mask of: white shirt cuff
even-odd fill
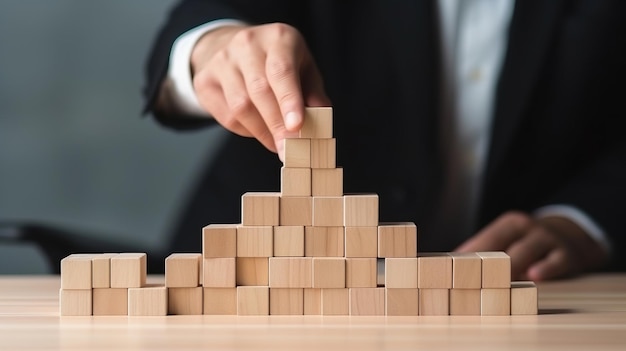
[[[163,85],[164,93],[168,95],[168,101],[170,101],[173,109],[183,115],[203,117],[210,117],[207,111],[202,108],[195,93],[192,80],[190,61],[193,49],[198,40],[207,32],[226,26],[241,25],[245,25],[245,23],[237,20],[227,19],[220,19],[203,24],[188,31],[179,36],[173,44],[170,56],[168,71]]]
[[[594,220],[581,210],[572,206],[558,204],[560,205],[552,205],[541,207],[534,212],[534,216],[537,217],[560,216],[569,219],[580,227],[605,250],[610,254],[612,250],[612,246],[610,241],[607,237],[605,232]]]

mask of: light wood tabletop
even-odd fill
[[[605,274],[588,276],[570,280],[539,284],[539,302],[540,314],[536,316],[476,317],[383,317],[281,316],[259,317],[241,316],[93,317],[59,317],[58,291],[60,284],[59,276],[0,276],[0,350],[62,350],[202,350],[206,349],[229,350],[396,350],[446,350],[450,349],[479,350],[626,350],[626,274]],[[163,278],[151,277],[152,281]]]

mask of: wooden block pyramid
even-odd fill
[[[504,252],[453,253],[417,253],[417,226],[413,223],[378,223],[379,198],[377,194],[343,194],[343,169],[336,167],[336,143],[332,131],[333,119],[331,107],[306,108],[305,121],[298,138],[285,140],[285,154],[280,193],[249,192],[241,196],[241,224],[210,224],[202,229],[202,254],[172,254],[165,260],[165,286],[146,286],[145,254],[70,255],[62,261],[61,315],[101,315],[112,314],[145,315],[188,314],[227,315],[490,315],[537,314],[537,289],[533,282],[511,282],[510,258]]]

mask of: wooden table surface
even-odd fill
[[[274,316],[268,317],[230,316],[106,317],[58,317],[58,291],[60,284],[58,276],[0,276],[0,350],[58,350],[203,350],[207,349],[228,350],[385,350],[447,350],[452,349],[475,350],[626,350],[626,274],[584,276],[578,279],[539,284],[540,315],[535,316],[479,317],[388,317]]]

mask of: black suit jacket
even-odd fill
[[[185,31],[205,22],[221,18],[236,18],[252,23],[285,22],[297,27],[305,37],[324,77],[328,94],[333,102],[339,166],[344,167],[345,192],[374,192],[380,195],[380,221],[415,221],[420,227],[419,251],[450,250],[466,238],[450,233],[428,232],[429,219],[433,218],[442,184],[443,164],[438,139],[440,50],[435,1],[375,0],[255,1],[182,1],[172,12],[156,42],[149,63],[145,96],[150,110],[166,70],[172,42]],[[584,210],[607,232],[617,251],[625,247],[623,218],[626,193],[625,85],[626,81],[626,2],[619,0],[517,0],[509,33],[509,44],[497,90],[492,134],[479,210],[479,228],[509,209],[529,211],[548,204],[568,204]],[[219,157],[207,167],[192,200],[185,210],[176,234],[175,250],[198,250],[201,227],[209,223],[235,223],[239,221],[240,195],[245,191],[279,190],[279,161],[255,141],[231,135],[223,146]],[[175,128],[192,128],[207,123],[156,114],[159,121]]]

